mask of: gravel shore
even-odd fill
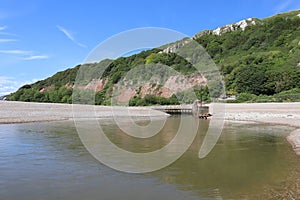
[[[148,108],[130,107],[131,108],[121,107],[95,106],[89,105],[77,105],[67,104],[45,103],[22,102],[0,101],[0,124],[21,123],[51,121],[67,120],[75,118],[85,119],[94,118],[110,118],[114,116],[121,117],[164,117],[168,116],[168,114]]]
[[[251,103],[247,104],[246,102],[241,104],[226,104],[226,112],[225,116],[226,120],[241,121],[250,121],[262,123],[276,124],[289,126],[297,128],[300,128],[300,103]]]
[[[5,101],[0,101],[0,124],[6,123],[22,123],[47,121],[66,120],[76,118],[81,118],[85,119],[94,118],[110,118],[114,116],[123,117],[165,117],[169,114],[143,107],[129,107],[131,108],[121,107],[95,106],[87,105],[56,104],[50,103],[17,102]],[[231,121],[254,122],[272,124],[276,124],[294,127],[296,130],[291,133],[287,138],[292,145],[295,151],[300,155],[300,103],[244,103],[240,104],[226,104],[225,109],[225,120]]]

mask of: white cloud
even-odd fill
[[[16,55],[18,60],[36,60],[47,59],[50,57],[47,55],[34,55],[36,54],[32,51],[28,51],[17,49],[0,49],[0,54]],[[0,38],[0,44],[2,43],[6,43],[19,41],[20,40],[8,38]],[[0,31],[0,35],[8,35],[13,36],[14,34],[7,33],[5,32],[1,32],[7,29],[7,26],[0,26]],[[70,34],[71,38],[72,40],[72,36]],[[15,57],[14,58],[15,60]]]
[[[71,32],[64,28],[64,27],[57,25],[57,28],[63,33],[64,33],[65,36],[70,40],[76,44],[81,47],[86,48],[86,45],[83,44],[76,41],[74,37],[71,33]]]
[[[16,50],[0,50],[0,53],[5,54],[12,54],[23,55],[27,55],[32,53],[30,51]]]
[[[2,31],[5,31],[7,28],[7,26],[0,26],[0,35],[14,36],[18,36],[15,34],[4,32]]]
[[[88,47],[87,46],[81,43],[77,42],[74,42],[79,46],[84,48]]]
[[[0,35],[12,36],[17,37],[18,35],[11,33],[4,32],[0,32]]]
[[[6,27],[8,26],[0,26],[0,31],[2,31],[8,28]]]
[[[23,59],[26,60],[38,60],[43,59],[47,59],[50,57],[47,55],[33,55],[29,56]]]
[[[18,41],[19,40],[13,39],[0,39],[0,43],[14,42]]]
[[[4,32],[2,31],[6,31],[7,27],[8,26],[0,26],[0,35],[4,35],[13,36],[18,36],[16,34]]]
[[[0,76],[0,96],[6,95],[16,91],[18,89],[22,86],[26,84],[29,84],[35,82],[37,81],[35,79],[30,81],[20,81],[16,80],[13,78],[12,77]]]
[[[0,54],[4,54],[17,55],[18,57],[18,59],[23,60],[38,60],[47,59],[50,57],[47,55],[43,54],[39,55],[35,55],[34,52],[30,51],[19,50],[17,49],[15,50],[0,50]],[[1,42],[1,38],[0,40]]]
[[[74,41],[74,37],[73,36],[69,31],[62,27],[58,25],[57,24],[57,28],[67,36],[70,40]]]

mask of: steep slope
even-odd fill
[[[238,101],[300,101],[299,89],[300,85],[300,11],[294,11],[263,19],[251,18],[235,23],[220,27],[214,30],[201,31],[192,38],[203,46],[218,66],[225,78],[226,90],[229,95],[238,95]],[[197,73],[190,63],[183,59],[175,53],[178,48],[188,44],[188,39],[184,39],[164,46],[159,49],[154,49],[130,56],[119,58],[113,61],[105,60],[98,63],[81,65],[87,69],[89,79],[83,83],[82,89],[91,89],[96,90],[96,104],[110,104],[110,99],[117,87],[118,83],[126,73],[139,65],[155,63],[166,65],[187,76],[191,80],[188,87],[180,86],[179,76],[174,76],[164,82],[146,83],[137,90],[128,90],[119,88],[119,100],[130,100],[130,105],[167,104],[179,103],[174,94],[181,97],[180,101],[191,102],[193,98],[183,98],[184,91],[196,87],[196,94],[200,95],[198,89],[200,85],[206,85],[205,77]],[[30,85],[24,86],[8,97],[12,100],[71,103],[71,97],[77,72],[80,66],[60,72],[49,78]],[[100,78],[97,68],[102,65],[110,65]],[[168,91],[166,84],[177,85],[178,90]],[[204,94],[207,101],[209,97],[208,89],[204,88]]]
[[[226,88],[229,93],[249,93],[257,95],[272,95],[295,88],[300,88],[300,70],[299,66],[300,60],[300,19],[299,15],[300,11],[296,11],[278,15],[262,20],[258,24],[246,27],[244,30],[240,29],[232,32],[219,35],[213,34],[202,35],[195,40],[205,47],[225,76]]]

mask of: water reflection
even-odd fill
[[[284,137],[284,133],[288,133],[289,130],[282,128],[273,129],[269,130],[260,125],[252,125],[248,126],[240,125],[227,125],[219,141],[211,153],[206,158],[199,160],[197,154],[205,135],[205,130],[207,126],[206,122],[202,122],[202,129],[199,133],[193,144],[187,153],[175,163],[168,168],[156,173],[159,176],[168,183],[176,184],[180,189],[193,191],[200,196],[205,197],[212,197],[221,196],[225,199],[232,198],[236,199],[244,198],[263,191],[264,186],[278,183],[290,174],[289,168],[297,168],[293,159],[297,159],[294,155],[288,156],[292,152]]]
[[[198,134],[189,150],[176,162],[164,169],[153,173],[135,175],[120,173],[110,169],[99,163],[85,150],[78,137],[73,122],[60,122],[11,125],[0,125],[0,196],[4,199],[104,199],[192,199],[211,198],[234,199],[249,198],[263,192],[265,186],[280,184],[299,164],[299,158],[295,156],[284,136],[291,131],[287,128],[253,124],[246,125],[242,124],[227,124],[218,143],[207,157],[202,160],[197,157],[210,121],[200,121]],[[122,148],[135,152],[149,152],[160,148],[169,143],[174,137],[180,121],[180,117],[171,117],[167,121],[163,130],[158,134],[148,139],[137,139],[125,134],[113,123],[109,120],[103,122],[105,131],[110,140]],[[139,123],[146,125],[147,121],[140,121]]]

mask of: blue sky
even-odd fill
[[[127,1],[115,0],[103,1],[91,0],[87,1],[61,0],[0,0],[0,95],[6,94],[15,90],[20,86],[26,83],[30,83],[47,77],[59,71],[72,67],[82,62],[91,50],[95,48],[99,43],[116,34],[131,29],[145,27],[159,27],[172,29],[191,36],[204,29],[212,29],[250,17],[264,18],[285,11],[300,9],[300,0],[214,0],[206,1],[200,0],[170,1],[162,0],[140,1]]]

